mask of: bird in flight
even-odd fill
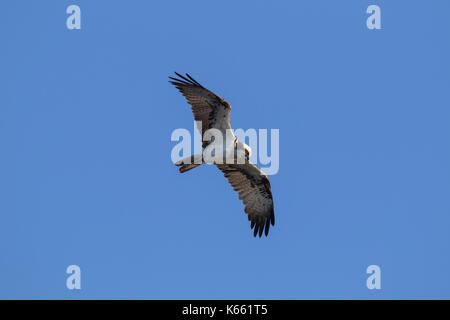
[[[205,88],[189,75],[183,76],[175,72],[178,78],[170,77],[170,81],[183,95],[192,108],[193,115],[202,136],[203,153],[183,159],[175,163],[181,174],[206,163],[213,163],[221,170],[243,202],[253,231],[253,235],[261,237],[263,233],[267,236],[271,225],[275,223],[273,200],[269,179],[260,169],[250,162],[251,151],[250,147],[236,138],[231,128],[230,117],[231,105],[219,96]],[[217,152],[222,152],[223,157],[226,161],[218,161],[204,155],[209,154],[213,148]],[[209,129],[222,134],[223,139],[205,138]]]

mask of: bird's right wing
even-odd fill
[[[180,78],[168,77],[172,80],[170,82],[184,95],[188,102],[192,107],[193,116],[196,121],[201,121],[202,126],[201,129],[202,139],[203,141],[203,136],[206,130],[213,128],[220,129],[231,129],[230,116],[231,107],[229,103],[222,98],[201,85],[188,74],[185,77],[177,73],[174,73]]]

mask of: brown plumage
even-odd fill
[[[215,164],[223,173],[244,204],[246,212],[255,236],[261,237],[263,233],[267,236],[271,225],[273,226],[275,222],[273,200],[271,188],[268,177],[258,168],[250,162],[247,154],[245,164]],[[231,128],[230,119],[231,105],[219,96],[205,88],[189,75],[183,76],[177,73],[175,73],[179,78],[168,77],[171,79],[170,83],[177,87],[191,106],[195,121],[201,121],[201,130],[202,138],[206,130],[214,128],[223,131]],[[184,173],[204,163],[195,161],[195,155],[176,162],[176,165],[180,167],[180,172]],[[211,142],[202,140],[204,149]]]
[[[261,237],[263,230],[267,237],[270,225],[274,225],[275,221],[272,194],[269,180],[263,172],[250,162],[246,164],[217,164],[217,167],[222,171],[234,190],[238,192],[239,199],[243,201],[245,207],[244,211],[248,214],[248,220],[251,221],[251,228],[254,228],[254,237],[258,234]]]
[[[171,83],[183,94],[192,108],[194,119],[201,122],[202,126],[201,135],[203,136],[206,130],[216,127],[220,122],[222,127],[226,125],[227,129],[231,129],[230,120],[229,122],[231,107],[229,103],[219,96],[205,88],[186,73],[186,77],[174,72],[180,79],[169,77],[172,81],[168,81]],[[203,148],[210,141],[203,141]],[[229,120],[224,125],[223,119]]]

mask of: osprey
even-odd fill
[[[271,225],[275,223],[273,200],[269,179],[260,169],[250,162],[251,150],[249,146],[241,142],[234,136],[230,122],[230,115],[231,107],[229,103],[219,96],[205,88],[189,75],[183,76],[175,72],[179,78],[169,77],[172,83],[184,96],[192,108],[193,115],[202,136],[204,153],[188,157],[175,163],[182,174],[205,163],[214,163],[223,173],[244,204],[246,212],[255,236],[261,237],[263,230],[267,237]],[[224,162],[218,162],[204,156],[210,149],[223,150],[224,146],[226,151],[222,151],[222,157],[228,159]],[[205,139],[206,130],[218,130],[225,137],[221,143],[213,137],[209,140]],[[228,161],[231,156],[232,162]]]

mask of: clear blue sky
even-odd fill
[[[7,1],[0,4],[0,246],[0,298],[38,298],[87,299],[100,298],[275,299],[320,298],[362,299],[399,298],[450,298],[450,53],[449,0],[424,1],[226,1],[91,1],[83,0]],[[232,105],[232,125],[237,128],[280,128],[280,172],[270,177],[275,201],[276,224],[267,238],[253,238],[242,204],[219,170],[208,165],[182,175],[170,161],[171,132],[178,127],[193,130],[192,116],[182,96],[166,81],[172,71],[189,72],[205,86],[227,99]],[[65,269],[73,263],[82,267],[82,290],[67,290]],[[66,29],[66,8],[73,3],[82,7],[82,30]],[[382,30],[367,30],[365,10],[371,3],[381,6]],[[366,289],[366,267],[373,264],[381,266],[381,291]]]

